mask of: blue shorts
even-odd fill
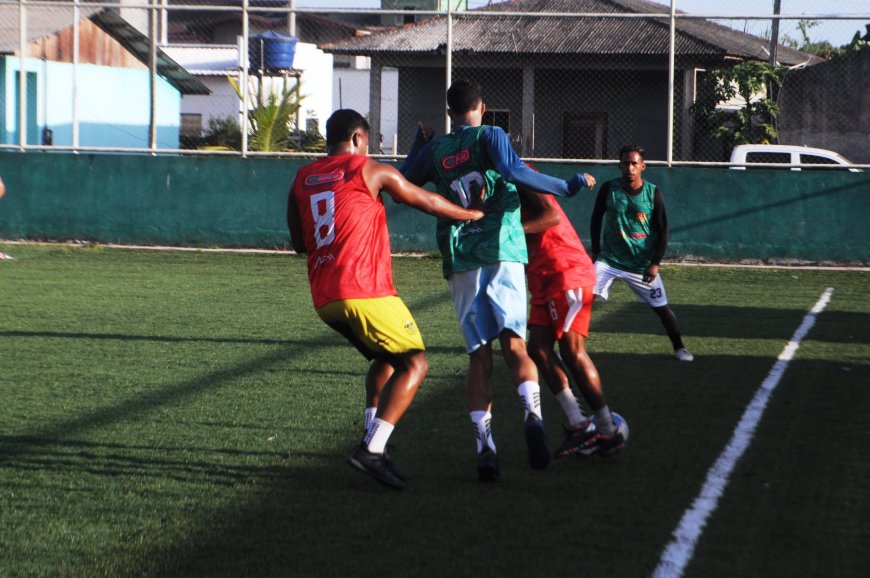
[[[471,353],[480,347],[497,339],[502,331],[509,330],[524,339],[526,335],[527,313],[527,302],[524,264],[513,262],[502,262],[485,266],[469,271],[452,274],[448,279],[449,288],[453,297],[455,310],[466,344],[467,353]]]

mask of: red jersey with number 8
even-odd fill
[[[298,171],[294,183],[294,198],[301,222],[307,254],[308,271],[314,307],[319,308],[335,300],[373,298],[397,295],[392,279],[390,244],[385,208],[381,198],[372,196],[363,178],[362,169],[369,158],[362,156],[349,154],[325,157],[303,167]]]

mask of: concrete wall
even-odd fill
[[[203,246],[288,247],[285,217],[287,191],[297,168],[304,161],[263,158],[188,157],[0,152],[0,171],[8,192],[0,202],[0,239],[91,240],[101,242]],[[870,191],[870,173],[817,171],[742,171],[708,168],[652,168],[647,169],[646,177],[660,186],[666,196],[671,231],[670,258],[692,256],[710,259],[795,259],[817,261],[870,262],[870,247],[863,233],[867,224],[862,208]],[[387,200],[394,251],[435,251],[434,218]],[[583,239],[588,241],[589,218],[595,195],[587,191],[562,203]],[[539,164],[541,171],[566,179],[581,167]],[[618,176],[615,167],[585,167],[601,182]]]
[[[333,109],[344,108],[353,109],[365,116],[370,116],[371,111],[370,100],[370,90],[371,70],[354,68],[333,68],[332,101]],[[380,109],[383,140],[380,145],[385,154],[391,153],[398,127],[398,113],[399,101],[398,96],[399,77],[398,70],[391,68],[383,68],[381,76],[382,85]],[[332,112],[330,109],[324,118],[324,122]],[[397,149],[402,153],[408,149]]]
[[[781,112],[778,125],[781,143],[819,147],[836,151],[855,163],[862,164],[870,163],[870,48],[866,47],[859,52],[800,70],[792,71],[786,78],[780,96]]]

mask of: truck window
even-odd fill
[[[751,151],[746,154],[746,163],[769,164],[774,164],[778,163],[783,164],[791,164],[791,157],[789,153],[775,152],[765,152]]]

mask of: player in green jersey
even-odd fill
[[[642,178],[645,167],[643,147],[628,144],[620,150],[620,170],[623,177],[606,182],[599,190],[591,218],[591,247],[596,269],[596,281],[595,294],[606,300],[614,280],[623,280],[641,300],[647,302],[659,317],[671,341],[676,358],[682,361],[692,361],[694,357],[684,346],[675,315],[669,305],[659,269],[668,241],[668,227],[663,195],[656,185]]]
[[[551,459],[542,421],[537,367],[526,352],[527,304],[524,265],[527,261],[525,238],[520,217],[520,203],[516,185],[564,197],[574,196],[583,186],[592,186],[581,172],[566,181],[538,173],[527,167],[512,149],[504,131],[498,127],[482,125],[485,108],[479,84],[461,80],[454,83],[447,92],[448,112],[454,124],[454,131],[426,142],[420,131],[402,171],[415,185],[434,181],[439,193],[456,204],[467,206],[481,198],[487,203],[487,216],[473,223],[457,223],[439,219],[436,236],[443,260],[443,271],[449,285],[469,356],[469,369],[466,384],[469,411],[477,436],[478,476],[481,481],[498,480],[500,473],[491,427],[493,394],[491,379],[493,371],[492,343],[497,339],[525,410],[525,432],[530,466],[536,469],[545,468]]]

